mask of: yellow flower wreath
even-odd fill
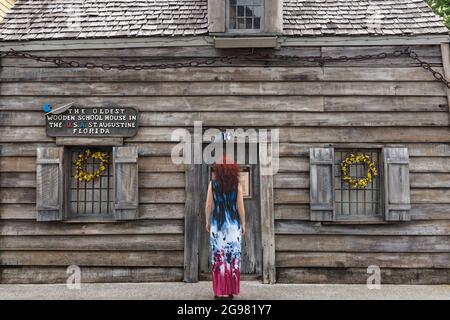
[[[84,152],[78,154],[77,158],[74,162],[75,168],[76,170],[75,179],[78,179],[80,181],[91,182],[89,181],[94,180],[100,176],[105,169],[106,171],[106,166],[108,163],[108,157],[106,153],[98,151],[93,153],[87,148]],[[94,172],[88,172],[84,171],[84,165],[87,160],[92,157],[100,162],[98,170]]]
[[[343,160],[341,164],[342,172],[342,177],[343,181],[349,183],[352,188],[358,189],[362,189],[366,188],[369,183],[378,175],[378,171],[376,167],[374,162],[371,161],[369,156],[364,154],[358,155],[352,154],[344,160]],[[363,163],[367,165],[368,170],[365,178],[357,179],[352,178],[349,173],[349,167],[354,164],[359,164]]]

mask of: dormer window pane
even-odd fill
[[[257,31],[261,29],[263,8],[263,4],[262,0],[228,0],[228,21],[227,23],[229,31],[248,31]]]

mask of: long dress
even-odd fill
[[[210,238],[212,279],[214,295],[217,296],[238,295],[240,291],[240,268],[241,246],[242,233],[239,216],[236,203],[237,197],[237,190],[226,193],[220,192],[217,181],[212,180],[212,185],[214,204],[214,208],[211,221]]]

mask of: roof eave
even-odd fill
[[[47,50],[71,50],[94,49],[134,48],[169,47],[208,46],[214,47],[214,36],[204,35],[206,36],[178,37],[151,37],[129,38],[77,39],[51,40],[6,41],[0,42],[0,51],[6,51],[11,49],[28,51]],[[333,36],[327,37],[321,36],[313,37],[279,36],[278,39],[280,46],[366,46],[383,45],[390,46],[397,45],[401,46],[408,45],[436,45],[450,42],[450,36],[447,34],[427,34],[425,35],[393,36]]]

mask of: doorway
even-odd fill
[[[244,202],[246,213],[246,233],[242,241],[241,256],[241,274],[243,280],[254,280],[261,279],[262,271],[262,249],[261,234],[260,185],[260,179],[258,149],[258,144],[252,144],[248,143],[242,144],[234,143],[234,159],[236,162],[240,151],[242,159],[238,162],[241,168],[241,181],[245,191]],[[203,163],[200,170],[198,171],[200,184],[200,205],[201,207],[199,221],[201,227],[199,237],[199,280],[210,280],[210,256],[209,235],[205,228],[205,219],[204,204],[206,200],[208,185],[212,175],[211,165]],[[250,152],[256,152],[256,155],[250,156]],[[242,156],[245,150],[245,162]]]

